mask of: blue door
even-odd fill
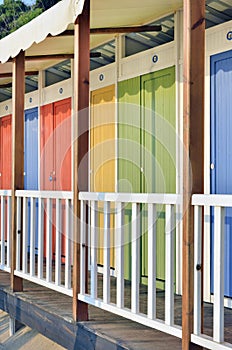
[[[211,193],[216,194],[232,194],[232,50],[227,52],[215,55],[211,57]],[[232,208],[227,208],[225,216],[225,296],[232,297]],[[213,212],[212,210],[211,221],[211,291],[213,294],[213,255],[214,235],[218,233],[213,232]]]
[[[38,190],[38,108],[32,108],[34,109],[29,109],[25,111],[24,144],[25,149],[24,150],[24,190]],[[38,203],[36,203],[36,227],[35,250],[36,254],[38,247]],[[28,201],[28,226],[30,229],[30,201]],[[30,246],[30,234],[27,241]]]

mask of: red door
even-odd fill
[[[41,190],[58,191],[71,191],[71,98],[69,98],[64,100],[41,107],[41,184],[40,186]],[[64,231],[65,223],[64,210],[62,210],[62,246],[61,251],[62,257],[65,257],[65,229]],[[55,254],[55,208],[53,211],[53,235],[52,244],[53,254]],[[62,206],[64,205],[64,201],[62,201]],[[46,253],[46,249],[44,249],[44,253]],[[53,207],[56,205],[53,202]]]
[[[11,177],[12,161],[12,129],[11,116],[9,115],[4,117],[0,119],[0,176],[0,189],[11,189],[11,183],[12,175]]]
[[[0,189],[8,190],[11,189],[11,181],[12,177],[11,173],[12,165],[12,126],[11,115],[9,115],[2,118],[0,118]],[[4,208],[5,206],[5,227],[4,232],[5,240],[7,240],[7,201],[5,198]]]

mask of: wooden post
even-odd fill
[[[13,291],[22,291],[23,287],[23,280],[15,275],[14,277],[14,272],[16,265],[16,238],[17,234],[16,229],[16,218],[17,214],[15,191],[24,189],[24,105],[25,83],[24,81],[25,77],[25,56],[23,51],[21,51],[16,58],[13,59],[13,75],[12,98],[12,168],[12,230],[11,234],[12,252],[11,275],[11,287]]]
[[[182,332],[182,350],[195,349],[200,349],[195,345],[191,344],[191,334],[193,331],[193,295],[194,287],[193,283],[194,263],[194,245],[193,208],[191,204],[191,197],[193,193],[203,193],[204,189],[204,95],[205,55],[205,0],[184,0],[184,84],[184,145],[185,149],[184,162],[183,205],[184,212],[183,215],[183,287]]]
[[[78,300],[78,294],[80,290],[80,203],[78,199],[79,191],[88,191],[88,177],[89,173],[88,168],[88,150],[89,128],[89,77],[90,63],[89,59],[90,55],[90,0],[86,0],[82,14],[77,19],[75,26],[74,49],[74,135],[74,212],[74,248],[73,283],[73,317],[75,321],[82,321],[88,319],[88,305]]]

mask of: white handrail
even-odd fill
[[[225,207],[232,207],[232,195],[218,194],[209,194],[211,195],[205,194],[194,194],[192,197],[192,205],[205,206],[214,207],[212,206]]]
[[[106,192],[108,193],[92,192],[80,192],[79,195],[79,199],[81,200],[100,201],[108,202],[106,201],[112,202],[135,203],[145,203],[150,204],[148,203],[163,204],[172,204],[174,205],[181,204],[181,195],[175,194],[151,193],[153,194],[139,193],[114,193]]]
[[[35,191],[21,190],[17,190],[15,193],[16,197],[20,197],[25,198],[23,197],[32,198],[51,199],[73,199],[73,192],[69,191]]]

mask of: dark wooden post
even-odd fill
[[[22,291],[23,287],[23,280],[15,275],[14,277],[14,272],[16,265],[16,238],[17,234],[16,229],[16,202],[15,191],[24,189],[24,104],[25,82],[24,83],[25,75],[25,56],[23,51],[21,51],[16,58],[13,59],[13,74],[12,97],[13,101],[12,112],[12,230],[11,234],[12,250],[11,277],[11,287],[13,291]]]
[[[84,8],[82,13],[78,18],[75,24],[74,53],[74,132],[75,136],[74,145],[74,255],[73,278],[73,317],[75,321],[86,320],[88,319],[88,305],[78,300],[78,294],[80,290],[80,207],[80,203],[78,199],[78,195],[80,191],[88,191],[88,150],[89,128],[89,76],[90,64],[89,60],[90,56],[90,0],[85,0]]]
[[[193,283],[194,265],[194,243],[193,208],[191,205],[191,197],[193,193],[203,193],[204,189],[204,90],[205,62],[205,0],[184,0],[184,103],[184,148],[185,146],[184,159],[183,208],[184,208],[183,223],[183,300],[182,323],[182,350],[195,349],[201,348],[191,343],[191,334],[193,331],[193,295],[194,287]]]

